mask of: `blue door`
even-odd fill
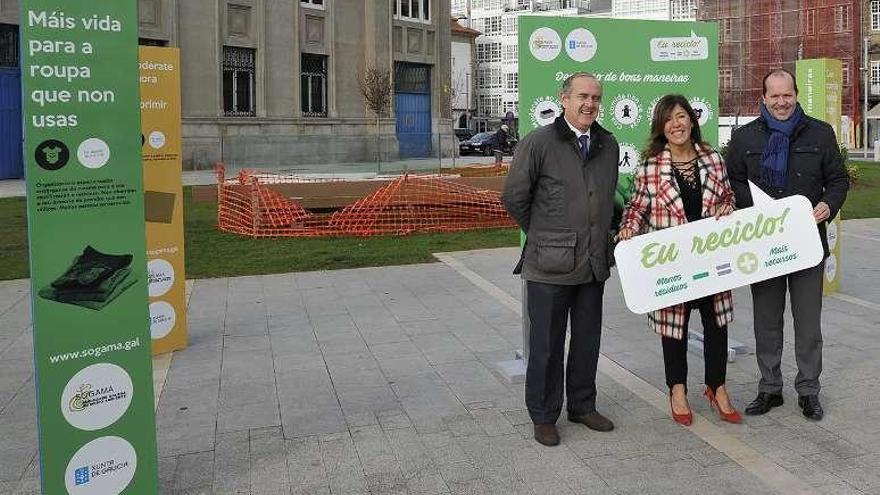
[[[404,158],[417,157],[426,157],[431,156],[432,147],[431,118],[430,106],[431,102],[430,94],[408,93],[397,92],[395,96],[396,126],[396,132],[399,142],[400,156]]]
[[[21,178],[23,174],[22,150],[21,81],[19,68],[0,68],[0,179]]]
[[[427,157],[432,156],[431,87],[431,71],[428,65],[399,62],[395,64],[394,87],[394,108],[396,116],[396,133],[399,144],[399,153],[402,158]]]

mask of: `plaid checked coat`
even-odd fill
[[[649,158],[637,168],[635,175],[634,192],[623,214],[620,229],[632,229],[637,235],[688,223],[676,180],[673,175],[670,152],[667,147],[660,155]],[[729,204],[732,208],[735,203],[734,194],[729,182],[725,165],[720,155],[709,147],[695,143],[702,191],[702,217],[711,217],[722,204]],[[684,323],[689,307],[683,303],[648,313],[649,326],[656,332],[664,336],[681,339],[685,328]],[[722,326],[733,321],[733,303],[731,291],[726,291],[712,296],[717,325]]]

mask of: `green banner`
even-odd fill
[[[86,2],[59,0],[23,0],[21,23],[22,74],[27,192],[42,491],[48,494],[149,494],[157,492],[157,459],[147,300],[148,279],[145,258],[145,233],[138,93],[137,8],[136,0],[94,0]]]
[[[620,144],[620,180],[618,204],[626,199],[632,175],[648,139],[654,106],[662,96],[672,93],[682,94],[688,98],[698,115],[703,138],[712,145],[718,145],[718,44],[717,25],[713,23],[651,21],[570,17],[520,16],[519,21],[519,130],[521,137],[536,128],[550,123],[563,112],[559,94],[562,82],[571,73],[583,71],[594,73],[603,85],[603,99],[598,122],[614,134]]]
[[[799,92],[798,100],[806,114],[828,123],[833,128],[839,142],[841,134],[842,78],[842,62],[836,59],[805,59],[796,61],[796,75]],[[830,254],[825,261],[825,272],[823,287],[824,294],[831,294],[839,291],[841,276],[840,264],[842,253],[840,238],[842,216],[839,212],[836,217],[828,221],[826,233]]]

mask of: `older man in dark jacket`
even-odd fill
[[[778,68],[764,77],[762,116],[734,133],[728,147],[726,163],[739,208],[752,206],[753,202],[747,181],[752,181],[770,196],[777,199],[793,195],[803,195],[811,201],[826,257],[829,251],[826,236],[826,221],[835,217],[845,200],[848,188],[848,178],[833,130],[828,124],[805,115],[797,101],[797,87],[793,74]],[[757,398],[746,408],[746,413],[753,415],[763,414],[783,404],[781,364],[786,289],[790,295],[795,341],[795,353],[798,370],[794,385],[799,397],[798,402],[804,416],[814,420],[821,420],[824,413],[818,398],[822,358],[821,314],[824,259],[817,266],[761,282],[752,285],[756,355],[761,376]]]
[[[525,395],[527,407],[534,425],[535,440],[546,445],[557,445],[559,439],[555,424],[560,414],[563,401],[563,359],[567,320],[572,318],[567,368],[565,375],[568,419],[599,431],[613,430],[613,423],[597,412],[595,379],[599,352],[604,282],[610,275],[610,236],[619,154],[618,144],[612,134],[596,123],[602,92],[599,82],[591,73],[575,73],[564,81],[560,95],[565,114],[551,124],[532,132],[519,143],[503,193],[504,206],[528,236],[520,265],[527,284],[528,311],[530,320],[529,351]]]

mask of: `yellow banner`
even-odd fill
[[[147,254],[149,277],[149,307],[153,354],[161,354],[186,347],[187,341],[182,177],[179,48],[140,46],[139,51],[140,68],[139,72],[141,103],[141,137],[144,177]]]

